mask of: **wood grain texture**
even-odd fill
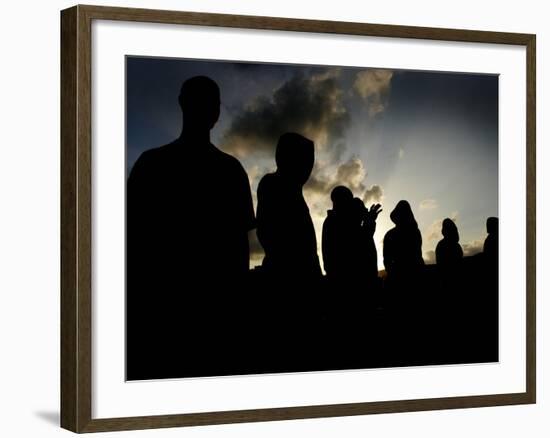
[[[527,102],[526,111],[526,119],[527,123],[526,130],[527,191],[526,196],[527,207],[526,212],[526,222],[527,226],[526,247],[527,264],[526,269],[526,289],[527,295],[526,300],[526,345],[527,365],[526,372],[527,378],[526,387],[532,403],[536,403],[536,39],[535,35],[531,35],[526,45],[526,72],[527,83],[526,98]]]
[[[61,259],[61,342],[60,349],[61,373],[60,377],[61,387],[61,398],[60,402],[61,418],[61,426],[71,430],[77,430],[76,408],[78,404],[77,341],[76,293],[76,259],[77,255],[76,242],[77,235],[76,222],[76,129],[77,125],[76,110],[76,68],[77,50],[76,19],[77,11],[75,7],[63,12],[61,19],[61,173],[61,245],[60,249]]]
[[[157,10],[93,6],[80,6],[81,10],[95,19],[99,19],[193,25],[272,30],[373,36],[395,38],[405,38],[490,43],[503,44],[526,45],[532,36],[527,34],[424,27],[346,22],[255,16]]]
[[[327,405],[264,409],[172,415],[119,418],[97,419],[91,421],[81,432],[97,432],[160,428],[255,422],[347,416],[433,410],[469,408],[525,404],[532,403],[526,393],[510,394],[463,397],[457,397],[378,402]]]
[[[281,18],[89,6],[76,6],[61,12],[61,426],[75,432],[90,432],[265,421],[461,408],[534,403],[536,399],[536,318],[535,252],[536,200],[535,114],[536,110],[536,40],[535,35],[479,31]],[[526,139],[527,157],[527,276],[526,293],[527,315],[526,389],[524,393],[313,406],[120,418],[92,419],[92,293],[91,284],[92,218],[91,77],[91,22],[98,19],[242,28],[435,40],[518,45],[527,47],[527,135]]]
[[[91,90],[90,85],[91,57],[90,33],[91,23],[77,6],[62,12],[61,17],[61,426],[73,431],[82,431],[91,420],[91,306],[91,147]]]

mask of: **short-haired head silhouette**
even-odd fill
[[[498,232],[498,218],[496,217],[489,217],[486,222],[486,225],[487,233],[491,235],[493,234],[497,234]]]
[[[349,206],[353,199],[353,195],[350,189],[344,186],[336,186],[331,192],[331,200],[333,204],[333,209],[336,210],[346,209]]]
[[[204,76],[195,76],[185,81],[182,85],[179,96],[179,103],[183,113],[184,127],[196,131],[210,131],[218,120],[220,113],[220,91],[217,83],[208,77]]]
[[[458,243],[459,239],[459,233],[456,225],[454,221],[448,218],[445,218],[442,224],[442,234],[444,238],[450,241]]]
[[[397,204],[393,211],[390,214],[390,218],[396,225],[400,227],[404,226],[405,227],[410,226],[417,227],[417,223],[415,219],[409,202],[405,200],[400,200]]]
[[[297,185],[303,186],[310,176],[313,169],[314,161],[314,142],[296,133],[286,133],[280,136],[277,146],[275,156],[277,167],[277,173],[282,176],[287,180]]]

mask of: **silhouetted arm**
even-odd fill
[[[422,254],[422,236],[419,229],[417,227],[416,231],[417,235],[417,248],[416,246],[418,261],[419,259],[420,264],[423,265],[425,264]]]
[[[156,161],[154,157],[154,150],[148,150],[141,154],[134,164],[130,172],[127,183],[127,201],[128,207],[144,210],[149,207],[148,203],[152,201],[156,179],[154,175]]]
[[[370,237],[374,236],[376,229],[376,221],[378,216],[382,211],[380,204],[373,204],[367,211],[363,223],[363,227],[367,233]]]
[[[266,182],[266,177],[263,177],[258,186],[257,193],[258,204],[257,207],[257,237],[265,251],[266,255],[273,254],[276,249],[276,240],[277,228],[275,219],[278,206],[272,189],[270,186],[269,182]]]
[[[393,240],[391,234],[391,230],[384,236],[383,247],[383,260],[386,272],[389,273],[392,271],[394,263],[394,255]]]
[[[361,227],[366,236],[370,237],[374,236],[376,228],[376,222],[371,217],[367,217],[363,222],[362,227]]]
[[[235,206],[237,218],[237,231],[240,235],[237,236],[236,249],[240,261],[238,265],[242,273],[246,273],[250,266],[250,249],[248,235],[248,231],[256,227],[255,217],[249,181],[246,172],[239,162],[236,181],[237,182],[236,201]]]
[[[436,264],[440,264],[445,261],[442,259],[444,258],[443,253],[443,240],[442,240],[440,241],[439,241],[436,247],[435,253],[436,259]]]
[[[256,227],[256,223],[251,192],[248,175],[240,163],[238,165],[239,169],[238,174],[238,184],[239,202],[237,206],[236,206],[241,217],[240,220],[245,232],[247,232]]]
[[[146,285],[151,279],[149,265],[152,255],[151,249],[154,245],[154,228],[155,224],[152,217],[155,213],[156,209],[152,202],[154,191],[150,167],[149,153],[145,152],[138,158],[131,171],[127,183],[126,228],[126,240],[128,297],[134,298],[146,290]]]
[[[127,183],[127,213],[126,211],[127,224],[128,244],[136,245],[140,231],[147,225],[147,216],[151,206],[149,203],[151,190],[151,182],[148,176],[148,162],[147,153],[143,153],[137,160],[131,170]]]
[[[330,227],[330,221],[328,217],[323,223],[322,234],[322,254],[325,273],[330,276],[333,272],[333,264],[335,248],[333,238]]]

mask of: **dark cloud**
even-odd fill
[[[368,189],[366,190],[363,196],[363,200],[365,204],[373,203],[377,203],[381,202],[383,196],[383,192],[381,186],[377,185],[373,185]]]
[[[388,104],[388,96],[391,86],[391,80],[393,76],[393,72],[389,70],[368,69],[360,72],[355,76],[354,89],[364,100],[368,106],[369,116],[373,117],[385,110]]]
[[[259,63],[238,62],[234,62],[236,63],[233,63],[233,66],[236,70],[245,71],[259,70],[264,68],[265,64]]]
[[[463,249],[464,256],[472,256],[480,253],[483,252],[483,246],[484,242],[482,239],[478,239],[464,244],[462,245]]]
[[[464,257],[473,256],[483,252],[483,246],[484,242],[482,239],[478,239],[462,244],[463,253]],[[429,250],[424,253],[424,259],[427,264],[436,264],[435,251],[433,250]]]
[[[366,204],[381,202],[383,195],[382,187],[378,185],[373,185],[368,189],[364,183],[367,173],[362,161],[358,157],[353,157],[341,164],[331,173],[327,173],[322,165],[316,165],[312,174],[308,182],[304,187],[306,194],[310,194],[324,197],[326,202],[330,202],[330,193],[335,186],[342,185],[348,187],[356,197],[362,198]]]
[[[438,241],[443,238],[441,232],[443,220],[446,218],[442,218],[435,221],[425,230],[425,234],[427,241]],[[452,221],[456,223],[458,219],[459,213],[455,211],[449,217]]]
[[[310,177],[304,187],[304,190],[307,192],[317,194],[323,194],[329,193],[335,185],[334,179],[323,174],[322,173],[319,166],[316,164],[314,168]]]
[[[336,185],[343,185],[349,188],[355,195],[360,196],[366,188],[363,182],[366,176],[366,172],[362,161],[356,157],[352,157],[347,161],[338,165],[335,172],[329,173],[326,172],[323,165],[316,164],[310,178],[305,186],[305,190],[311,193],[323,194],[330,194],[330,192]]]
[[[310,75],[297,74],[270,94],[255,99],[244,108],[241,113],[236,115],[222,139],[222,149],[241,157],[257,152],[264,153],[273,152],[280,135],[285,132],[297,132],[313,140],[317,146],[338,157],[344,147],[343,134],[351,119],[342,104],[342,92],[337,82],[338,70],[329,69],[322,73]]]
[[[365,186],[363,182],[366,176],[366,172],[362,162],[359,158],[354,157],[349,160],[338,167],[336,174],[336,181],[340,184],[345,185],[353,192],[361,192],[365,190]]]

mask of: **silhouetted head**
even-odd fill
[[[285,133],[280,137],[277,145],[275,157],[277,166],[277,172],[293,183],[300,185],[305,184],[311,174],[314,163],[314,143],[310,140],[296,133]]]
[[[404,227],[417,227],[417,223],[409,203],[405,200],[401,200],[390,214],[390,218],[397,226]]]
[[[337,211],[344,210],[348,209],[350,205],[353,200],[353,195],[350,189],[344,186],[336,186],[331,192],[331,198],[333,205],[333,209]]]
[[[459,241],[459,233],[456,225],[454,221],[448,218],[445,218],[442,224],[442,235],[448,240],[458,243]]]
[[[366,208],[364,202],[359,198],[355,197],[352,201],[352,210],[354,218],[358,220],[358,221],[362,221],[363,220],[365,216]]]
[[[498,218],[496,217],[489,217],[486,222],[487,233],[491,235],[492,234],[498,235]]]
[[[195,130],[211,130],[219,118],[220,110],[220,93],[219,88],[215,81],[205,76],[195,76],[185,81],[182,85],[179,97],[179,102],[183,115],[184,125]]]

